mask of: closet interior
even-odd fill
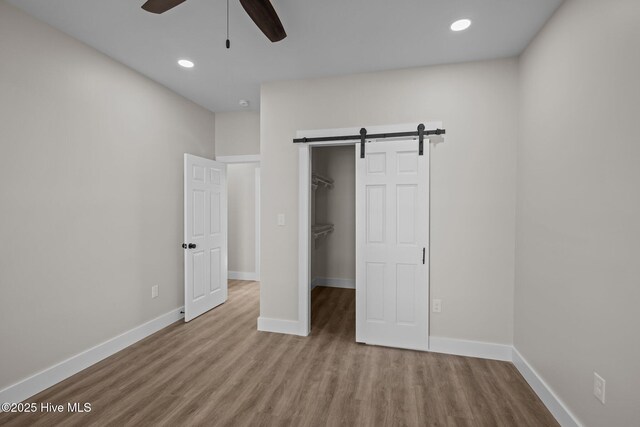
[[[310,192],[311,208],[311,254],[310,258],[311,268],[311,289],[312,307],[317,307],[320,300],[314,301],[321,293],[319,287],[343,288],[355,290],[355,159],[355,147],[352,145],[312,147],[311,158],[312,171]],[[355,292],[343,291],[345,292],[333,292],[331,300],[335,302],[336,295],[341,298],[355,298]]]

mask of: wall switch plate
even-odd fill
[[[605,404],[605,380],[601,376],[594,372],[593,393],[596,398],[603,404]]]
[[[151,289],[151,297],[153,298],[157,298],[159,294],[159,286],[157,285],[153,285]]]
[[[277,218],[278,226],[284,226],[285,224],[285,214],[281,213],[282,214],[278,214]]]
[[[432,311],[435,313],[441,313],[442,307],[442,300],[440,299],[433,299],[433,306]]]

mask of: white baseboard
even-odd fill
[[[512,346],[508,345],[483,342],[463,340],[431,336],[429,339],[429,351],[433,352],[456,355],[481,358],[494,360],[507,361],[512,361]]]
[[[355,279],[332,278],[320,277],[315,277],[311,282],[311,290],[318,286],[338,288],[349,289],[355,289]]]
[[[509,345],[463,340],[431,336],[429,340],[429,351],[442,353],[512,362],[517,369],[541,400],[562,427],[583,427],[577,418],[566,406],[531,366],[513,346]]]
[[[280,333],[284,334],[306,336],[301,331],[300,323],[298,321],[259,317],[257,321],[257,327],[258,331]]]
[[[513,363],[524,378],[562,427],[581,427],[582,425],[577,418],[564,404],[553,391],[532,367],[522,356],[514,346],[512,353],[512,359]]]
[[[132,329],[48,368],[0,391],[0,402],[20,402],[25,400],[106,358],[118,352],[144,338],[185,317],[181,312],[184,308],[178,308]]]
[[[228,279],[233,280],[259,281],[259,279],[258,275],[254,272],[246,272],[228,271]]]

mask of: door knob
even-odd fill
[[[196,248],[196,244],[192,243],[189,243],[188,246],[189,249],[194,249]]]

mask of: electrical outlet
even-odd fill
[[[278,214],[277,220],[278,222],[278,226],[284,226],[285,224],[285,214],[281,213],[282,214]]]
[[[151,289],[151,297],[153,298],[157,298],[159,294],[159,286],[157,285],[153,285]]]
[[[440,299],[433,299],[433,307],[432,311],[435,313],[440,313],[442,309],[442,300]]]
[[[593,393],[596,398],[603,404],[605,404],[605,380],[601,376],[594,372]]]

